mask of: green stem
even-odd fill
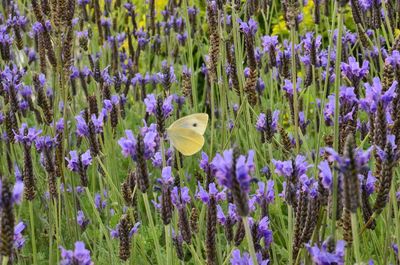
[[[341,60],[342,46],[343,22],[343,12],[340,6],[339,8],[338,21],[338,26],[337,47],[335,67],[335,72],[336,76],[335,81],[335,111],[334,115],[335,119],[334,126],[334,149],[337,150],[339,149],[339,103],[340,81],[340,66]],[[332,212],[336,213],[337,209],[338,184],[338,173],[335,169],[333,177],[333,201]],[[335,214],[333,214],[331,221],[331,235],[335,240],[336,222],[336,218]]]
[[[4,256],[2,260],[2,265],[7,265],[9,261],[9,257],[8,256]]]
[[[170,224],[166,225],[165,226],[165,234],[166,252],[167,253],[166,260],[166,264],[172,264],[171,261],[171,243],[172,245],[171,237],[171,233]]]
[[[248,245],[250,255],[252,259],[254,265],[258,264],[256,255],[254,246],[253,241],[249,224],[248,217],[242,217],[243,222],[244,224],[246,237]]]
[[[398,207],[396,195],[395,186],[395,178],[393,178],[390,193],[390,198],[394,203],[392,204],[395,218],[395,228],[396,242],[399,247],[400,245],[400,220]],[[400,259],[400,253],[399,251],[397,258],[399,261]]]
[[[105,238],[106,244],[107,242],[107,246],[110,251],[108,257],[109,255],[109,260],[110,264],[114,264],[114,262],[112,258],[112,255],[111,250],[113,250],[112,243],[111,244],[109,233],[103,222],[99,212],[96,207],[93,197],[88,187],[85,187],[85,190],[87,197],[89,200],[92,207],[93,212],[100,227],[100,230],[98,234],[99,236],[99,238]]]
[[[298,115],[299,113],[298,104],[297,81],[297,72],[296,68],[295,49],[296,34],[295,29],[293,26],[290,31],[291,47],[292,58],[291,59],[291,71],[292,77],[293,93],[294,121],[294,125],[296,148],[296,152],[299,153],[300,147],[299,141],[298,124]]]
[[[356,263],[358,264],[362,264],[361,262],[360,245],[358,229],[357,214],[358,213],[351,213],[351,221],[353,236],[353,246],[354,254],[356,258]]]
[[[189,248],[192,255],[195,259],[195,261],[197,265],[201,265],[205,263],[201,261],[195,249],[194,248],[193,244],[192,244],[188,246],[190,247]]]
[[[31,234],[32,252],[33,264],[38,264],[37,261],[37,250],[36,246],[35,229],[34,215],[33,208],[33,202],[31,201],[29,201],[29,206],[30,220]]]
[[[289,260],[289,264],[293,264],[293,256],[292,252],[293,246],[293,210],[292,206],[288,206],[288,248]]]
[[[148,193],[142,193],[144,203],[147,216],[150,226],[150,231],[153,238],[154,244],[155,244],[156,252],[157,263],[159,264],[163,264],[160,254],[161,254],[161,250],[158,239],[156,233],[156,229],[153,220],[150,207],[149,204],[149,200],[147,194]]]
[[[164,226],[165,230],[165,239],[166,255],[167,253],[166,260],[167,264],[171,264],[172,251],[171,246],[171,231],[170,224]],[[160,144],[162,161],[163,169],[166,165],[165,152],[165,148],[164,139],[162,135],[160,138]],[[178,156],[178,160],[180,163],[179,156],[180,155],[177,155]]]

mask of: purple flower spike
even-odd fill
[[[202,152],[201,157],[200,164],[200,168],[206,173],[208,173],[210,169],[209,157],[208,156],[205,152]]]
[[[397,81],[394,81],[393,83],[387,91],[383,93],[382,85],[379,77],[374,77],[372,85],[365,83],[366,93],[365,98],[360,100],[360,105],[362,109],[369,113],[375,113],[377,109],[379,103],[382,103],[385,109],[391,102],[396,95],[395,90],[397,86]]]
[[[210,196],[215,196],[216,200],[216,201],[220,201],[225,200],[226,196],[225,191],[218,191],[218,189],[216,187],[215,183],[210,183],[209,186],[209,192],[203,189],[199,182],[198,184],[198,189],[199,189],[196,195],[196,198],[200,199],[203,203],[208,203],[210,198]]]
[[[89,129],[87,124],[83,117],[80,115],[79,115],[75,117],[76,121],[76,132],[78,136],[83,137],[88,136],[89,134]]]
[[[188,187],[184,187],[180,188],[180,196],[179,193],[179,189],[178,187],[174,187],[172,190],[171,195],[171,199],[173,204],[178,208],[184,208],[191,200],[191,198],[189,194],[189,189]]]
[[[172,176],[172,169],[169,165],[168,167],[164,167],[162,170],[162,176],[161,181],[163,185],[170,185],[172,184],[174,180]]]
[[[125,138],[121,138],[118,140],[118,144],[119,144],[122,150],[122,154],[126,157],[130,156],[134,159],[136,156],[136,149],[137,141],[133,134],[134,133],[130,130],[126,130],[125,133],[126,137]]]
[[[256,22],[251,18],[249,19],[247,23],[242,21],[239,17],[237,20],[238,24],[239,22],[240,30],[243,32],[247,35],[250,36],[255,36],[258,27]]]
[[[90,251],[85,248],[85,244],[80,241],[75,242],[75,247],[74,251],[70,250],[67,250],[62,247],[60,247],[61,251],[61,258],[60,265],[93,265],[95,264],[91,261],[90,252]]]
[[[265,52],[270,52],[272,48],[275,52],[275,50],[279,43],[278,40],[278,36],[264,36],[262,37],[261,38],[262,42],[262,46],[263,46]]]
[[[271,204],[273,203],[275,199],[274,186],[274,181],[272,180],[268,180],[267,183],[267,187],[265,187],[265,183],[260,181],[259,183],[258,181],[258,188],[255,195],[257,203],[261,204],[264,199],[267,204]]]
[[[397,50],[393,50],[392,54],[390,56],[386,58],[385,63],[389,63],[390,64],[394,67],[396,67],[400,66],[400,52]]]
[[[367,195],[371,195],[374,192],[375,188],[375,184],[377,180],[375,176],[373,176],[372,171],[369,171],[368,174],[367,178],[365,182],[365,184]]]
[[[277,129],[278,122],[279,118],[280,111],[279,110],[275,110],[272,115],[272,120],[271,124],[268,124],[267,117],[267,115],[263,113],[260,113],[256,123],[256,129],[261,132],[269,130],[271,130],[272,133],[276,133]]]
[[[157,102],[157,100],[154,94],[148,94],[146,98],[145,97],[144,102],[146,106],[146,112],[150,114],[155,114]]]
[[[285,92],[290,96],[292,96],[294,92],[294,88],[293,83],[289,80],[286,79],[283,87],[282,87]],[[297,92],[300,92],[302,79],[299,77],[298,76],[296,86]]]
[[[156,115],[157,101],[156,96],[153,94],[148,94],[146,98],[145,97],[144,102],[146,106],[146,112],[152,115]],[[165,118],[166,118],[172,114],[173,110],[173,106],[172,102],[175,96],[171,95],[164,100],[162,107],[163,114]]]
[[[14,238],[14,245],[13,243],[14,248],[18,250],[22,249],[25,244],[26,241],[23,235],[22,234],[23,231],[25,230],[26,226],[23,222],[19,222],[14,228],[14,235],[13,240]]]
[[[18,205],[21,204],[22,199],[23,197],[24,183],[21,181],[16,181],[16,183],[14,185],[13,189],[12,202]]]
[[[152,158],[156,152],[158,147],[159,139],[157,136],[156,128],[153,124],[149,127],[145,127],[141,128],[141,132],[140,132],[143,137],[144,149],[144,157],[146,160]],[[137,140],[133,134],[132,130],[125,130],[126,137],[121,138],[117,141],[122,150],[122,154],[126,157],[130,156],[135,162],[137,159]]]
[[[314,263],[317,265],[335,264],[342,265],[344,264],[345,245],[345,241],[341,240],[339,240],[336,244],[336,248],[334,252],[330,252],[327,250],[328,246],[328,242],[326,240],[322,245],[320,249],[316,243],[312,248],[309,244],[306,244],[306,247],[309,252]]]
[[[250,185],[251,176],[250,175],[254,170],[253,157],[254,159],[254,151],[252,150],[249,151],[247,159],[244,155],[239,156],[236,162],[235,176],[232,176],[233,150],[231,149],[223,152],[223,154],[217,154],[211,163],[211,166],[220,185],[224,186],[228,188],[232,188],[232,182],[234,177],[236,177],[237,180],[242,189],[246,192],[248,192]]]
[[[51,137],[46,135],[47,136],[42,136],[37,138],[35,142],[35,146],[38,152],[42,152],[46,149],[50,150],[51,149],[56,145],[56,139],[52,138]]]
[[[83,212],[84,211],[79,210],[77,214],[77,222],[79,226],[80,226],[82,230],[85,230],[87,226],[90,222],[90,220],[86,218]]]
[[[70,156],[69,160],[67,157],[66,159],[68,163],[68,167],[71,171],[76,172],[81,172],[81,170],[84,170],[85,171],[91,163],[92,162],[92,158],[90,154],[90,150],[88,150],[79,157],[79,155],[77,151],[74,150],[69,152]]]
[[[41,133],[43,131],[32,128],[28,128],[27,124],[25,123],[24,122],[21,126],[21,127],[18,132],[18,133],[14,131],[15,139],[18,142],[25,145],[30,146],[32,146],[31,145]]]
[[[363,61],[362,65],[360,68],[359,64],[354,57],[350,57],[347,63],[342,62],[340,68],[341,66],[341,71],[343,76],[347,77],[352,82],[355,87],[357,87],[360,81],[365,77],[366,77],[369,72],[369,63],[367,60]]]
[[[249,253],[245,252],[244,251],[242,255],[239,249],[236,249],[232,251],[232,255],[230,260],[231,264],[232,265],[253,265],[253,262],[251,257]],[[269,264],[269,260],[264,260],[263,261],[262,256],[260,253],[256,253],[257,257],[257,261],[259,265],[267,265]]]
[[[272,160],[272,162],[275,166],[275,173],[281,176],[287,177],[288,178],[292,177],[292,174],[295,173],[295,177],[299,179],[303,177],[310,166],[303,155],[298,155],[295,160],[296,161],[287,160],[289,161],[282,161]]]
[[[321,161],[318,167],[318,168],[320,171],[319,175],[321,179],[322,184],[324,187],[325,188],[330,191],[332,190],[332,186],[333,176],[328,162],[324,160],[325,161]]]
[[[85,170],[90,164],[91,166],[92,158],[90,152],[90,150],[87,150],[86,152],[81,155],[81,158],[82,164]]]

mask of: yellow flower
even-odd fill
[[[121,49],[125,49],[123,50],[127,51],[129,50],[128,38],[125,38],[125,39],[121,46]]]
[[[145,28],[146,24],[146,16],[144,13],[141,17],[141,19],[138,23],[138,27],[141,28],[141,27]]]
[[[314,25],[313,12],[314,6],[314,2],[313,0],[309,0],[306,6],[304,6],[302,12],[303,16],[303,20],[300,24],[300,28],[301,30],[308,29],[308,30],[312,29]],[[282,35],[289,34],[289,30],[288,29],[285,21],[283,15],[280,15],[277,23],[273,25],[272,31],[272,35]]]
[[[273,26],[272,35],[276,35],[287,34],[289,33],[288,29],[286,25],[286,23],[282,15],[279,16],[279,22],[274,25]]]
[[[143,0],[135,0],[134,3],[138,9],[139,9],[137,18],[141,20],[138,21],[138,27],[144,27],[145,29],[146,23],[146,17],[147,7],[149,6],[144,6],[143,4]],[[160,16],[160,13],[165,7],[168,3],[168,0],[154,0],[155,4],[155,10],[156,16]],[[103,1],[105,0],[100,0]]]
[[[400,36],[400,29],[395,29],[395,30],[394,34],[396,38],[399,36]]]
[[[313,16],[314,2],[313,0],[309,0],[306,6],[303,7],[303,20],[300,25],[301,28],[312,29],[314,26],[314,20]]]
[[[164,8],[167,5],[168,1],[169,0],[155,0],[155,4],[156,14],[158,15]]]

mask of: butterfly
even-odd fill
[[[186,156],[190,156],[200,151],[204,144],[204,139],[203,135],[207,127],[208,119],[209,119],[208,114],[204,113],[196,113],[181,118],[172,123],[167,129],[167,133],[174,148],[175,148],[181,153]]]

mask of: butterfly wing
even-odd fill
[[[193,114],[183,117],[172,123],[169,129],[175,129],[180,128],[185,129],[189,129],[195,132],[200,135],[203,135],[207,127],[208,121],[208,114],[204,113],[195,113],[197,114]]]
[[[167,131],[168,135],[173,146],[181,153],[186,156],[190,156],[200,151],[204,144],[204,137],[195,131],[191,129],[181,128],[168,128]]]

